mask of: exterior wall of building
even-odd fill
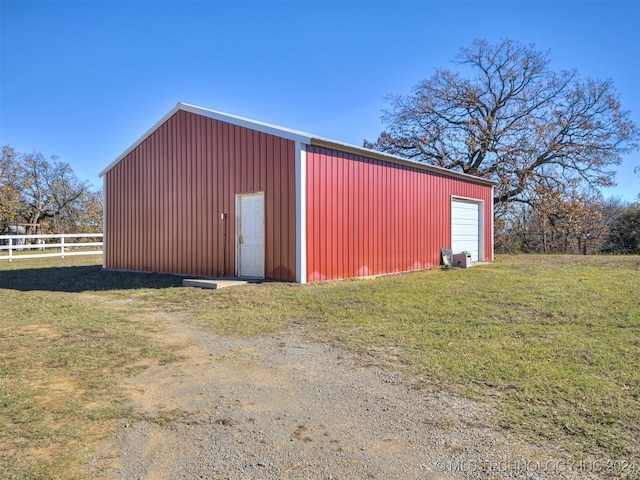
[[[447,176],[416,168],[315,146],[308,146],[306,154],[306,243],[307,247],[306,266],[307,281],[327,280],[430,268],[440,264],[440,248],[451,248],[451,197],[456,196],[483,201],[484,227],[483,239],[485,260],[493,260],[493,236],[492,186]]]
[[[236,275],[236,194],[264,191],[265,205],[265,278],[295,282],[295,163],[294,141],[184,111],[179,110],[104,174],[105,182],[105,268],[209,276]],[[226,214],[225,262],[223,269],[222,213]]]

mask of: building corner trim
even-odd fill
[[[495,203],[494,205],[495,193],[496,188],[494,184],[491,191],[491,216],[490,214],[491,222],[491,261],[495,260],[495,220]]]
[[[107,242],[107,216],[108,212],[107,197],[107,175],[102,176],[102,193],[103,197],[102,199],[103,205],[102,234],[103,232],[102,241],[102,268],[106,269]]]
[[[306,145],[297,141],[295,143],[295,181],[296,203],[296,269],[296,283],[307,284],[307,260],[306,256],[307,252],[306,231],[306,179],[307,175],[306,170]]]

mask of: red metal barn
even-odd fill
[[[105,196],[104,267],[110,269],[184,274],[199,276],[235,276],[274,279],[299,283],[423,269],[440,265],[440,248],[471,252],[473,261],[493,260],[493,183],[487,180],[409,161],[401,158],[280,127],[180,103],[102,172]]]

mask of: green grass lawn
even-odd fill
[[[0,329],[0,469],[18,478],[59,478],[59,472],[77,471],[85,452],[79,445],[107,434],[127,406],[116,384],[140,357],[169,361],[174,353],[149,342],[144,332],[163,327],[156,321],[140,321],[140,312],[180,310],[218,333],[237,335],[269,335],[290,327],[304,337],[339,345],[367,356],[372,362],[399,368],[426,384],[492,403],[500,413],[496,421],[510,434],[562,446],[578,459],[589,456],[604,460],[640,461],[640,257],[504,256],[492,264],[476,265],[470,269],[438,270],[365,279],[302,285],[266,283],[216,292],[182,287],[179,277],[105,272],[85,259],[0,263],[0,301],[4,313]],[[70,443],[79,447],[63,454],[60,446]]]
[[[172,360],[173,352],[148,341],[147,334],[155,328],[161,328],[157,321],[139,322],[131,315],[142,310],[133,304],[125,311],[116,299],[129,289],[144,287],[165,288],[178,279],[162,276],[109,274],[101,271],[92,258],[71,257],[66,259],[24,260],[0,264],[0,479],[64,479],[82,477],[81,465],[92,455],[97,441],[114,431],[115,421],[128,414],[127,399],[117,385],[120,380],[135,370],[132,365],[145,358],[161,362]],[[97,296],[100,289],[105,296]],[[112,297],[116,303],[108,305]]]

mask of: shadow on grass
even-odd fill
[[[102,291],[128,289],[181,287],[184,276],[162,274],[110,271],[104,271],[100,265],[54,267],[46,268],[31,268],[0,271],[0,289],[9,289],[21,291],[83,292],[88,291]]]

